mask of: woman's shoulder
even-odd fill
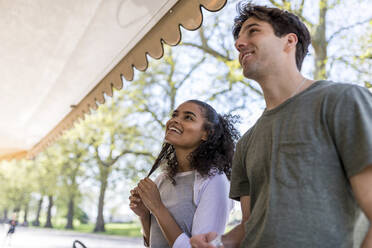
[[[229,185],[229,181],[225,173],[216,173],[216,174],[210,177],[210,182],[213,186],[214,184],[219,185],[227,186]]]
[[[154,179],[154,183],[158,186],[162,183],[161,182],[165,180],[167,176],[168,175],[164,172],[162,172]]]
[[[198,173],[196,173],[196,180],[202,187],[213,186],[225,186],[229,184],[229,181],[225,173],[216,173],[212,175],[208,176],[202,176]]]
[[[210,199],[218,199],[226,197],[227,199],[228,195],[229,187],[229,182],[225,174],[224,173],[220,174],[217,173],[213,175],[209,176],[202,176],[198,173],[196,173],[196,178],[194,186],[194,199],[196,205],[198,205],[201,199],[201,198]]]

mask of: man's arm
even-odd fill
[[[368,232],[362,244],[362,248],[372,248],[372,164],[366,168],[359,173],[351,177],[350,181],[354,195],[360,207],[363,211],[367,217],[370,223]]]
[[[243,239],[245,235],[245,230],[244,226],[245,222],[249,219],[250,213],[250,197],[248,196],[243,196],[240,198],[242,215],[242,219],[241,223],[234,228],[228,233],[222,236],[222,244],[223,242],[225,248],[232,248],[239,247],[241,242]]]

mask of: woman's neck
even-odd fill
[[[183,172],[190,171],[192,170],[190,162],[188,158],[190,152],[188,152],[176,150],[175,153],[176,153],[176,157],[178,164],[178,172]]]

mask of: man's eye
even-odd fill
[[[258,31],[257,29],[250,29],[249,32],[250,34]]]
[[[173,118],[177,116],[176,113],[172,113],[171,117]]]

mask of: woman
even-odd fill
[[[171,118],[166,124],[165,143],[149,174],[149,177],[160,164],[164,171],[154,182],[147,177],[139,182],[136,188],[131,190],[130,207],[139,217],[142,225],[145,245],[153,248],[168,247],[190,247],[189,238],[193,235],[208,232],[214,230],[222,234],[224,232],[229,212],[233,203],[228,199],[229,185],[228,179],[231,172],[231,164],[236,140],[239,138],[239,134],[233,126],[231,116],[221,117],[209,104],[196,100],[189,100],[180,105],[173,113]]]

